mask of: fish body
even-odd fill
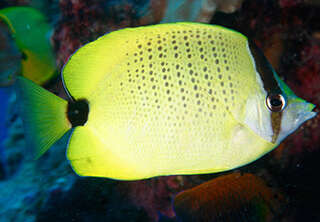
[[[74,128],[68,144],[67,157],[76,173],[85,176],[95,176],[126,180],[141,179],[164,175],[210,173],[224,171],[250,163],[276,147],[284,138],[306,120],[313,117],[315,113],[311,112],[314,106],[297,97],[293,93],[277,76],[264,57],[247,37],[235,31],[218,26],[193,23],[175,23],[125,29],[110,33],[79,49],[69,60],[65,66],[62,74],[65,88],[74,101],[69,103],[48,93],[45,98],[38,99],[50,101],[52,107],[59,106],[59,114],[53,109],[48,109],[44,112],[24,114],[24,119],[28,119],[27,132],[34,132],[32,145],[35,149],[38,157],[48,149],[53,142],[71,128]],[[32,91],[42,91],[28,81],[20,78],[18,87],[23,101],[34,101],[30,103],[24,102],[25,107],[39,102]],[[44,124],[42,115],[47,115],[49,119],[56,118],[56,129],[46,135],[49,139],[44,141],[42,133]],[[42,123],[34,127],[33,121]]]

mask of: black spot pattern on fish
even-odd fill
[[[108,90],[109,97],[105,102],[111,105],[106,118],[111,119],[119,124],[125,126],[134,121],[148,128],[154,139],[153,143],[174,143],[179,140],[173,137],[162,138],[159,129],[164,128],[169,131],[182,131],[191,126],[193,127],[192,131],[199,133],[199,141],[211,143],[212,134],[219,134],[221,129],[216,127],[225,121],[229,112],[237,106],[237,96],[240,83],[236,75],[240,75],[242,62],[248,63],[248,57],[242,58],[243,51],[246,41],[233,34],[226,35],[216,29],[207,28],[197,29],[187,28],[176,29],[172,29],[165,33],[158,29],[153,29],[148,33],[144,33],[123,43],[126,52],[114,73],[118,75],[112,83],[112,90]]]

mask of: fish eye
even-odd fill
[[[266,104],[270,111],[274,112],[278,112],[282,111],[285,107],[286,103],[284,96],[283,96],[280,94],[269,94],[266,99]]]

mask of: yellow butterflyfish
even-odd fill
[[[302,123],[316,115],[313,111],[314,105],[296,96],[277,75],[258,48],[245,36],[240,33],[220,26],[195,23],[174,23],[122,29],[105,35],[79,49],[67,62],[62,73],[65,88],[72,99],[65,101],[24,78],[19,77],[17,90],[22,102],[22,113],[29,146],[33,148],[36,158],[42,155],[54,142],[72,128],[72,133],[67,146],[67,158],[75,172],[82,176],[104,177],[123,180],[134,180],[166,175],[213,173],[232,169],[250,163],[277,147],[284,138],[298,128]]]

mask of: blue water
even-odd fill
[[[5,124],[7,112],[9,97],[12,90],[12,87],[6,87],[4,88],[0,88],[0,155],[2,154],[3,148],[3,142],[7,134],[7,128]]]

